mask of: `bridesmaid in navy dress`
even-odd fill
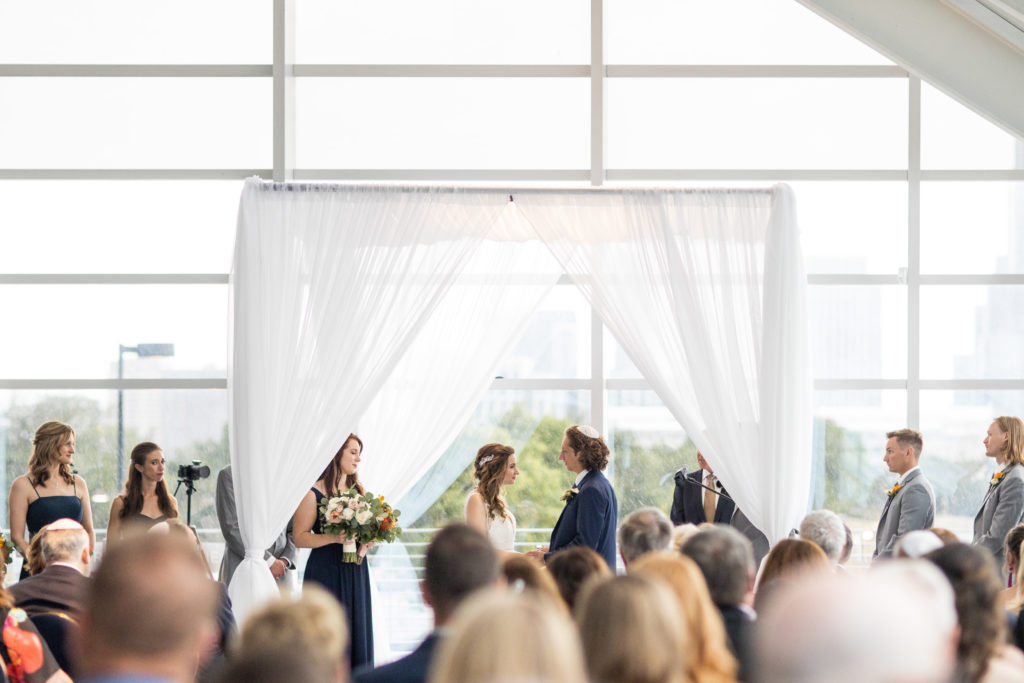
[[[368,566],[366,561],[360,564],[342,562],[344,535],[332,535],[321,533],[320,503],[324,497],[355,486],[360,492],[365,492],[356,475],[363,447],[362,441],[352,433],[300,504],[294,516],[293,525],[295,546],[312,548],[305,570],[304,583],[315,582],[333,594],[345,608],[348,616],[351,637],[350,664],[353,670],[365,664],[373,664],[373,643],[371,601]],[[370,546],[363,546],[359,552],[365,552]]]
[[[70,518],[81,523],[89,535],[90,550],[94,547],[95,541],[89,495],[85,480],[72,472],[72,459],[75,452],[75,432],[69,425],[56,421],[49,421],[37,428],[33,440],[33,447],[28,466],[28,473],[16,478],[12,484],[9,497],[9,516],[11,527],[11,540],[16,549],[25,557],[30,536],[35,534],[44,526],[62,518]],[[28,575],[27,568],[23,565],[21,579]]]
[[[153,442],[144,442],[135,446],[131,452],[129,473],[123,493],[116,497],[111,505],[107,534],[107,545],[115,543],[121,539],[125,532],[134,529],[145,531],[157,523],[178,518],[178,510],[175,498],[171,496],[164,478],[166,462],[161,448]]]

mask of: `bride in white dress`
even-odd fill
[[[479,449],[474,462],[474,478],[477,485],[466,500],[465,515],[467,524],[488,536],[500,556],[515,555],[514,547],[516,524],[515,517],[508,508],[504,496],[504,487],[513,484],[519,473],[516,462],[515,452],[513,447],[495,443],[490,443]]]

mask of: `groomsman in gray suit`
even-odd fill
[[[918,465],[923,445],[922,435],[916,430],[903,429],[888,432],[884,460],[890,471],[899,475],[898,481],[887,493],[887,499],[876,531],[876,545],[873,558],[887,558],[893,555],[896,543],[900,536],[914,530],[926,529],[932,526],[934,518],[935,498],[933,489]]]
[[[244,557],[244,548],[239,529],[231,469],[230,464],[218,473],[215,501],[217,517],[225,540],[225,548],[220,570],[219,580],[227,585]],[[295,569],[296,555],[297,551],[292,536],[291,521],[289,520],[287,527],[264,553],[264,558],[268,565],[274,578],[280,582],[285,577],[287,569]]]

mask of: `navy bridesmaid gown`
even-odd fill
[[[38,498],[29,503],[26,512],[26,525],[30,538],[39,532],[41,528],[59,519],[68,518],[83,523],[83,507],[81,501],[77,496],[77,484],[74,482],[75,495],[61,495],[41,496],[33,483],[33,488]],[[21,568],[20,580],[29,576],[27,562]]]
[[[368,562],[365,558],[361,564],[342,562],[343,544],[333,543],[311,550],[305,570],[304,583],[313,582],[319,584],[336,597],[347,613],[351,639],[350,656],[352,671],[365,664],[373,664],[373,642],[371,598],[369,580]],[[312,533],[322,533],[321,521],[319,512],[312,528]],[[313,487],[318,512],[324,495]]]

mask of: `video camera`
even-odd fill
[[[179,465],[178,474],[179,482],[193,482],[199,479],[208,478],[211,473],[209,466],[202,465],[202,460],[193,460],[191,464],[185,464]]]

